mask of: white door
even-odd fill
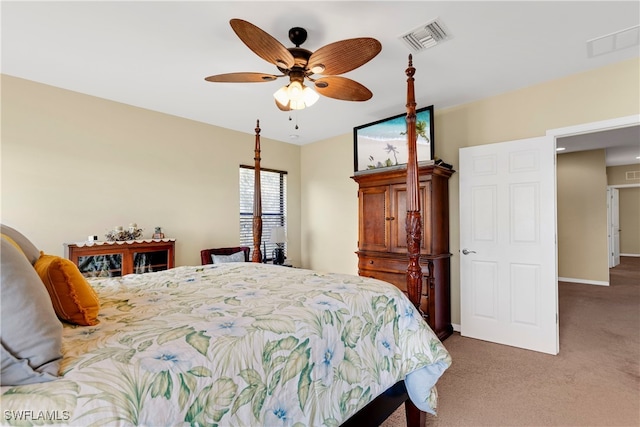
[[[620,264],[620,234],[619,211],[619,189],[615,188],[609,188],[609,204],[608,208],[609,214],[609,220],[610,256],[609,267],[611,268]]]
[[[461,335],[468,337],[557,355],[559,350],[557,314],[558,309],[556,226],[555,140],[552,136],[470,147],[460,149],[460,249]]]

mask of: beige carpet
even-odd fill
[[[622,263],[611,270],[611,283],[609,287],[560,282],[559,288],[560,336],[560,354],[554,356],[466,338],[456,333],[444,342],[452,356],[453,364],[438,383],[439,400],[438,417],[428,416],[427,425],[436,427],[455,426],[640,426],[640,258],[622,257]],[[404,408],[402,406],[382,427],[397,427],[405,425]]]

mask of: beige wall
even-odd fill
[[[312,269],[357,274],[357,226],[358,186],[350,177],[353,173],[353,145],[344,137],[337,137],[303,147],[301,155],[301,169],[302,189],[302,222],[305,226],[302,236],[303,265]],[[349,145],[349,149],[345,149],[345,145]]]
[[[253,164],[255,118],[247,118],[247,134],[237,132],[2,75],[2,207],[2,222],[23,231],[42,250],[48,253],[63,255],[63,243],[85,240],[88,235],[96,234],[102,237],[106,231],[116,225],[127,225],[133,221],[144,229],[145,237],[150,237],[155,226],[161,226],[167,236],[176,238],[176,265],[200,264],[199,251],[204,248],[238,244],[239,234],[239,178],[238,165]],[[294,264],[300,264],[300,147],[262,138],[263,167],[288,170],[288,254]]]
[[[620,236],[620,254],[640,256],[640,178],[636,179],[627,179],[627,172],[640,172],[640,163],[628,165],[609,167],[607,169],[608,184],[614,186],[622,186],[619,189],[619,206]]]
[[[608,267],[607,186],[605,155],[605,150],[591,150],[557,155],[557,217],[558,239],[558,276],[564,279],[575,279],[609,283]]]
[[[629,255],[640,256],[640,187],[633,188],[623,188],[619,189],[620,235],[620,253],[623,255]]]
[[[442,110],[435,104],[435,155],[458,167],[458,148],[545,135],[548,130],[632,115],[640,113],[640,63],[637,58],[606,67],[548,82],[472,103]],[[302,147],[302,204],[317,206],[333,206],[336,200],[342,201],[341,211],[346,225],[340,227],[340,233],[357,237],[357,201],[355,187],[349,177],[353,171],[351,161],[336,163],[335,159],[353,158],[352,134],[345,135]],[[312,245],[303,242],[303,250],[312,268],[351,273],[357,272],[354,244],[342,246],[326,245]],[[459,268],[459,210],[458,174],[454,174],[450,181],[450,210],[452,266],[451,277],[452,321],[458,325],[460,321]],[[328,229],[335,216],[326,217],[319,211],[304,216],[303,230]],[[307,194],[307,186],[327,180],[335,181],[337,176],[341,181],[332,194],[316,193],[312,197]],[[428,70],[417,69],[416,87],[428,81]],[[418,99],[418,107],[429,105],[429,99]],[[403,79],[403,67],[399,65],[398,79]],[[398,111],[404,111],[404,101],[398,102]],[[601,244],[599,237],[595,237],[595,244]],[[330,241],[332,236],[324,236],[325,241]],[[312,165],[324,164],[324,169]],[[589,280],[599,280],[599,274]]]

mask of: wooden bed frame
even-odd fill
[[[419,193],[419,182],[417,156],[416,109],[414,82],[415,69],[412,63],[412,55],[409,55],[408,66],[405,72],[407,77],[407,95],[406,112],[408,153],[407,172],[406,226],[408,255],[407,280],[407,291],[409,299],[419,309],[423,275],[419,262],[421,233],[422,235]],[[379,425],[404,403],[408,427],[424,427],[426,423],[426,413],[418,409],[410,400],[403,381],[400,381],[376,398],[365,407],[345,422],[341,426],[354,427]],[[262,219],[260,169],[261,154],[260,141],[260,128],[258,119],[255,130],[255,141],[254,158],[255,164],[254,185],[253,224],[253,249],[252,262],[262,262],[261,246],[262,230]]]

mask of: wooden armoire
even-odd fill
[[[358,269],[359,275],[376,278],[391,283],[406,292],[406,273],[408,264],[406,224],[406,168],[394,168],[389,170],[361,172],[352,177],[358,184],[359,212]],[[422,296],[420,307],[427,322],[441,340],[452,334],[450,307],[450,273],[448,181],[454,171],[434,164],[419,167],[420,199],[422,222],[422,237],[420,263],[423,274]]]

